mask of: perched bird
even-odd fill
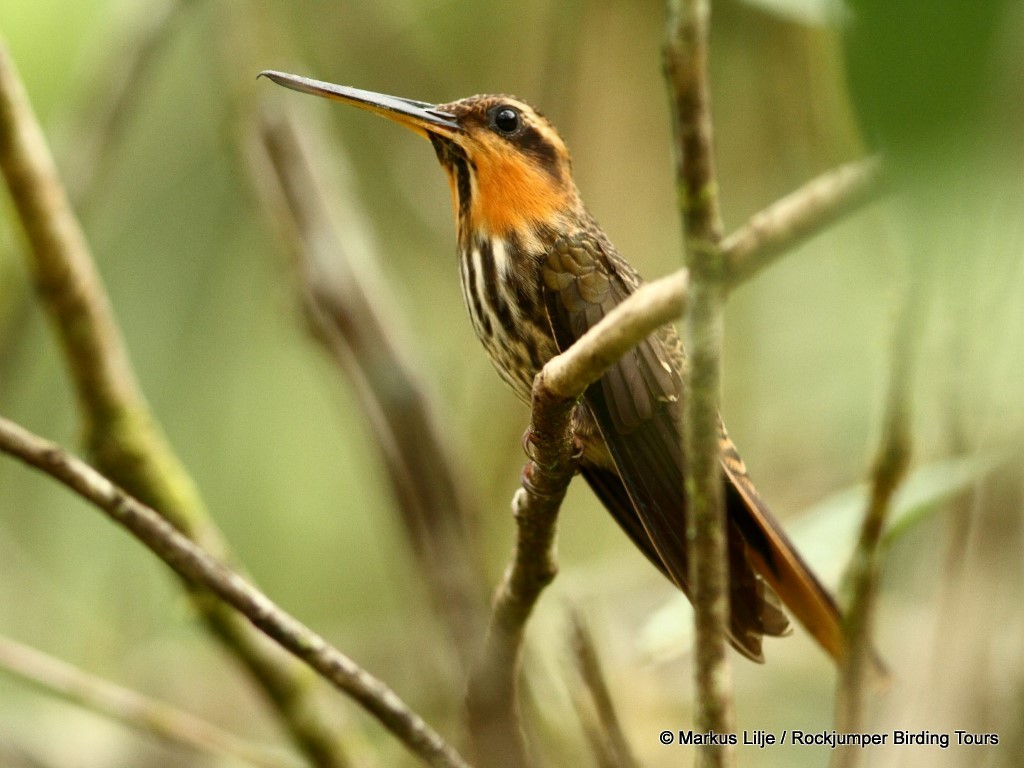
[[[274,71],[260,74],[288,88],[353,105],[404,125],[430,141],[447,176],[453,196],[459,270],[465,303],[475,330],[498,372],[524,402],[530,403],[533,378],[550,358],[563,351],[642,284],[639,274],[620,255],[584,205],[573,178],[569,151],[551,123],[535,109],[510,95],[481,95],[437,105],[345,87]],[[674,327],[667,324],[635,347],[586,391],[573,416],[574,431],[583,451],[579,470],[628,536],[657,568],[689,596],[680,421],[684,351]],[[750,659],[763,662],[762,637],[788,635],[791,627],[779,599],[835,660],[844,655],[840,616],[835,602],[801,558],[756,491],[723,425],[720,431],[727,517],[731,616],[728,628],[730,644]]]

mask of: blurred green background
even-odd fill
[[[488,584],[498,581],[512,543],[511,497],[518,484],[526,413],[495,375],[472,333],[459,293],[449,194],[429,145],[373,117],[278,89],[254,74],[266,67],[438,103],[479,92],[511,92],[539,106],[560,129],[574,155],[575,176],[587,204],[625,256],[648,278],[673,271],[681,261],[666,94],[659,64],[665,14],[662,2],[313,2],[0,0],[0,28],[71,189],[147,397],[239,557],[266,592],[386,681],[447,732],[457,731],[458,707],[438,691],[462,690],[452,671],[363,419],[346,384],[304,331],[285,247],[253,191],[246,158],[258,109],[286,111],[315,122],[349,158],[344,168],[328,152],[323,172],[342,179],[349,213],[362,217],[474,502]],[[1010,2],[903,3],[897,15],[875,0],[853,3],[842,31],[822,4],[714,2],[712,89],[721,195],[727,230],[816,174],[878,146],[888,149],[902,190],[805,244],[732,297],[727,312],[723,415],[762,493],[787,526],[809,507],[865,479],[880,431],[893,318],[909,281],[926,282],[932,295],[920,339],[914,398],[916,466],[966,450],[1019,450],[1024,306],[1021,9]],[[0,632],[265,742],[284,738],[248,684],[196,624],[172,577],[138,545],[53,484],[5,460],[0,465]],[[896,674],[892,691],[872,708],[871,729],[998,730],[1000,748],[872,752],[870,765],[1019,765],[1020,721],[1005,714],[1022,700],[1021,511],[1012,494],[958,519],[943,509],[900,538],[885,566],[877,645]],[[647,618],[673,596],[670,586],[632,548],[582,484],[575,483],[559,520],[561,572],[529,630],[531,685],[541,703],[534,723],[552,765],[582,764],[583,739],[570,702],[566,604],[579,605],[590,620],[631,740],[644,766],[685,765],[686,749],[657,744],[660,730],[690,728],[690,666],[683,647],[668,661],[646,653]],[[53,439],[75,446],[75,405],[48,324],[30,294],[20,227],[5,194],[0,200],[0,412]],[[215,761],[161,745],[33,692],[0,674],[0,744],[17,745],[53,765],[212,765]],[[767,666],[735,661],[739,728],[831,729],[834,669],[799,629],[792,638],[766,646]],[[124,51],[142,28],[171,13],[162,43],[117,132],[96,136],[103,93],[116,84]],[[410,758],[351,706],[354,751],[384,765],[411,765]],[[824,766],[826,748],[740,751],[740,766]],[[947,582],[949,538],[972,564],[966,592]],[[973,658],[969,682],[947,670]]]

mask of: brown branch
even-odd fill
[[[298,288],[311,334],[324,348],[353,387],[391,483],[402,522],[438,615],[442,616],[466,672],[478,650],[487,605],[484,579],[468,527],[475,516],[466,498],[448,444],[441,431],[430,400],[408,350],[402,347],[394,330],[401,318],[372,268],[372,253],[361,261],[348,254],[333,224],[327,199],[310,159],[309,136],[303,136],[291,120],[264,117],[260,124],[262,155],[253,158],[254,178],[268,209],[280,218],[300,275]]]
[[[10,639],[0,637],[0,670],[44,692],[115,720],[136,730],[176,745],[183,746],[203,754],[212,754],[243,761],[264,768],[293,768],[297,762],[270,748],[256,745],[165,703],[157,701],[93,675],[67,663]]]
[[[702,732],[731,733],[734,729],[730,667],[725,638],[729,614],[728,577],[724,510],[718,433],[725,274],[720,248],[722,229],[715,172],[708,71],[709,0],[670,0],[665,62],[676,139],[677,187],[683,222],[686,263],[691,277],[685,324],[685,340],[690,357],[684,376],[687,396],[683,406],[684,474],[690,578],[695,616],[695,699],[697,727]],[[728,745],[701,746],[697,754],[698,764],[709,768],[733,765],[736,752]]]
[[[0,44],[0,164],[31,247],[26,252],[39,298],[54,327],[77,396],[85,449],[97,467],[133,495],[149,505],[219,558],[227,554],[224,540],[209,517],[193,483],[154,420],[135,379],[119,329],[83,233],[65,193],[42,132],[4,45]],[[196,609],[211,631],[244,666],[274,704],[295,741],[317,765],[340,768],[348,764],[338,740],[312,703],[307,681],[298,666],[259,639],[244,622],[215,602],[196,600]]]
[[[384,683],[371,675],[317,634],[280,608],[239,574],[187,538],[154,510],[129,495],[95,470],[61,448],[0,417],[0,450],[53,477],[104,512],[141,542],[183,578],[208,590],[242,614],[257,628],[362,706],[411,751],[429,765],[441,768],[468,768],[468,764],[418,715],[414,712]]]
[[[721,244],[722,257],[725,261],[726,279],[730,290],[749,279],[800,243],[811,237],[852,211],[874,199],[880,191],[882,163],[877,156],[843,165],[825,172],[751,217],[747,223],[724,239]]]
[[[844,624],[846,653],[841,662],[836,704],[836,729],[840,732],[863,731],[863,713],[865,701],[865,683],[871,673],[884,676],[884,671],[873,650],[871,638],[881,559],[881,538],[894,496],[905,477],[910,464],[912,446],[911,401],[915,346],[923,299],[920,288],[912,283],[907,290],[895,327],[885,414],[879,448],[874,462],[870,496],[855,550],[843,578],[843,594],[848,598]],[[831,763],[832,768],[853,768],[860,764],[862,750],[851,746],[835,750]]]
[[[571,641],[576,669],[593,705],[593,715],[581,714],[591,744],[600,765],[609,768],[635,768],[639,765],[627,740],[611,696],[599,659],[593,637],[582,614],[574,610],[570,612],[571,624]],[[577,706],[582,709],[584,703],[578,702]],[[588,725],[588,718],[594,721]]]

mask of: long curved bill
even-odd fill
[[[256,77],[266,77],[276,83],[293,90],[349,104],[382,116],[407,127],[426,138],[432,133],[450,137],[462,132],[454,115],[438,109],[436,105],[334,84],[272,70],[264,70]]]

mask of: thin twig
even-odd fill
[[[882,435],[872,471],[872,488],[856,547],[843,579],[843,594],[848,597],[844,623],[847,651],[841,662],[836,705],[836,729],[840,732],[863,731],[863,714],[865,699],[865,683],[873,669],[879,669],[880,663],[873,652],[871,637],[881,558],[879,545],[893,497],[905,477],[910,464],[912,444],[911,423],[911,395],[915,346],[923,299],[921,288],[912,281],[908,288],[895,326]],[[861,763],[862,751],[854,746],[835,750],[831,763],[832,768],[853,768]]]
[[[291,120],[264,117],[260,124],[262,155],[252,163],[256,180],[270,209],[280,218],[296,262],[300,295],[311,334],[331,356],[355,391],[390,480],[402,522],[438,615],[442,617],[466,673],[478,651],[487,606],[483,575],[468,527],[475,516],[470,508],[449,446],[438,424],[433,407],[408,350],[402,347],[395,331],[401,317],[383,287],[383,281],[371,272],[370,253],[361,260],[348,253],[332,222],[330,209],[309,156],[309,141]]]
[[[26,253],[39,297],[52,322],[76,391],[86,451],[97,467],[133,495],[154,508],[214,555],[224,558],[227,551],[223,538],[210,518],[193,483],[156,424],[135,379],[121,334],[83,233],[66,196],[44,136],[5,47],[0,42],[0,164],[31,245]],[[348,764],[339,741],[317,709],[302,669],[260,639],[236,616],[215,602],[196,600],[196,609],[211,631],[233,653],[274,704],[295,741],[317,765],[342,768]]]
[[[0,637],[0,670],[62,699],[113,719],[138,731],[203,754],[214,754],[239,760],[265,768],[293,768],[297,763],[276,750],[251,743],[240,737],[216,727],[201,719],[162,702],[157,701],[88,673],[72,665],[8,638]]]
[[[758,273],[801,242],[811,237],[852,211],[874,199],[880,190],[882,162],[877,156],[848,163],[825,172],[751,217],[742,227],[724,238],[721,245],[730,290]]]
[[[208,590],[242,614],[256,627],[361,705],[410,750],[430,765],[440,768],[468,768],[468,763],[413,711],[384,683],[371,675],[321,637],[279,607],[238,573],[188,539],[155,511],[129,495],[95,470],[60,447],[35,435],[0,416],[0,450],[53,477],[106,513],[113,520],[126,529],[183,578]]]
[[[571,623],[571,640],[575,664],[581,680],[592,702],[596,723],[587,728],[592,745],[599,758],[600,764],[616,768],[635,768],[639,765],[627,740],[611,696],[599,659],[593,637],[583,616],[573,609],[570,613]]]
[[[729,612],[727,553],[718,432],[725,273],[720,247],[722,232],[715,172],[708,72],[708,42],[710,7],[709,0],[670,0],[665,62],[676,139],[677,187],[682,212],[686,261],[691,279],[684,332],[690,360],[683,377],[687,395],[683,406],[684,472],[690,576],[695,617],[695,702],[698,728],[703,732],[732,733],[734,721],[731,688],[731,670],[725,641]],[[730,745],[710,744],[697,750],[698,765],[717,768],[734,764],[736,755]]]

